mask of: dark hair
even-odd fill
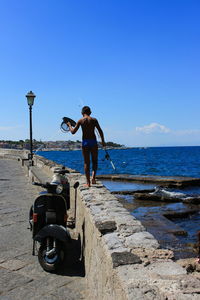
[[[81,113],[84,114],[90,115],[91,114],[91,110],[90,107],[86,106],[85,105],[82,109]]]

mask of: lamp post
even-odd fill
[[[36,97],[32,91],[30,91],[26,96],[28,105],[29,105],[30,126],[30,153],[28,157],[29,161],[29,163],[32,167],[33,163],[33,151],[32,134],[32,107],[34,103],[34,98]]]

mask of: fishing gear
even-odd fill
[[[116,168],[112,160],[111,159],[111,158],[107,150],[103,147],[103,149],[105,152],[105,159],[110,161],[112,167],[116,172]],[[100,138],[99,132],[95,129],[95,131],[98,137]]]
[[[36,154],[38,152],[43,148],[44,148],[44,145],[43,144],[41,145],[36,149],[34,153]]]
[[[76,123],[75,121],[67,117],[63,117],[63,120],[60,126],[61,131],[64,133],[69,132],[70,130],[68,124],[67,126],[68,121],[74,128],[76,124]]]
[[[106,154],[105,155],[105,159],[109,160],[113,169],[116,170],[116,168],[112,160],[111,159],[111,158],[107,150],[105,148],[104,150]]]

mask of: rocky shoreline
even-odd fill
[[[198,224],[198,220],[200,212],[200,199],[199,178],[174,177],[146,176],[116,175],[103,175],[97,176],[106,182],[110,179],[110,182],[122,182],[118,185],[120,189],[111,191],[119,200],[125,208],[129,210],[132,215],[139,219],[147,230],[152,233],[163,247],[167,246],[174,250],[176,259],[191,257],[197,257],[198,238],[196,233],[196,243],[187,242],[187,238],[188,234],[187,230],[178,225],[181,222],[178,220],[184,220],[185,224],[191,220],[195,220],[193,227],[190,224],[191,230],[195,231],[195,224]],[[124,189],[120,190],[126,180],[128,182],[129,190]],[[149,184],[145,186],[146,182],[155,184],[155,188],[149,188]],[[196,231],[200,230],[200,227],[196,229]],[[181,248],[179,243],[183,243]],[[192,193],[193,188],[196,192]],[[185,193],[188,189],[190,192]],[[125,183],[123,187],[127,187]],[[179,237],[181,237],[181,241],[179,241]],[[132,183],[132,191],[131,188],[131,181]]]

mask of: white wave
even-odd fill
[[[155,195],[164,196],[170,198],[184,198],[187,196],[183,193],[177,192],[168,191],[168,190],[163,188],[157,187],[154,192],[150,193],[151,195]]]

